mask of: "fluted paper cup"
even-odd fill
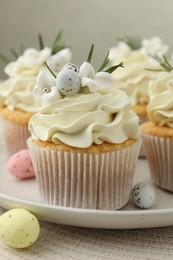
[[[28,127],[27,125],[23,125],[16,123],[14,123],[10,121],[3,118],[1,118],[2,126],[2,134],[5,142],[6,148],[8,155],[9,156],[23,149],[27,149],[27,140],[30,136],[30,132],[28,131]]]
[[[47,204],[76,208],[95,209],[116,210],[124,206],[128,202],[131,191],[132,188],[136,165],[141,144],[141,140],[139,140],[133,145],[127,148],[117,151],[97,154],[87,153],[72,152],[53,150],[38,147],[32,140],[32,138],[28,138],[28,145],[30,152],[35,172],[39,190],[42,197]]]
[[[143,146],[143,144],[142,144],[139,154],[139,158],[146,158],[145,151],[145,150]],[[144,123],[148,121],[148,117],[146,116],[141,116],[140,119],[140,125],[142,125]]]
[[[173,138],[165,138],[153,136],[143,133],[142,132],[143,143],[143,147],[144,145],[145,152],[149,165],[151,178],[154,183],[161,188],[168,190],[173,192],[173,161],[172,157],[173,153]]]

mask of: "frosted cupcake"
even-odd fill
[[[38,74],[44,67],[44,63],[46,60],[52,70],[58,72],[62,67],[66,63],[70,61],[71,57],[71,52],[67,47],[66,49],[62,41],[61,32],[60,32],[53,43],[52,48],[44,47],[42,37],[39,37],[40,41],[40,51],[33,48],[30,48],[24,51],[24,53],[18,57],[16,61],[9,63],[5,68],[5,72],[9,78],[0,84],[0,113],[3,125],[3,131],[8,153],[13,154],[19,150],[27,148],[27,144],[26,141],[30,134],[28,130],[28,122],[31,117],[37,110],[40,105],[38,101],[36,102],[32,94],[33,89],[36,83],[36,78]]]
[[[37,79],[37,84],[33,92],[36,98],[42,99],[43,108],[30,119],[29,128],[32,136],[28,140],[28,145],[32,159],[40,193],[46,203],[53,205],[78,208],[95,209],[116,210],[122,207],[128,202],[133,182],[134,174],[141,142],[138,137],[139,131],[137,115],[131,110],[131,106],[128,98],[126,94],[120,90],[112,88],[113,82],[111,74],[113,68],[103,71],[104,66],[100,66],[102,71],[96,72],[90,63],[92,54],[92,48],[86,62],[84,62],[79,69],[75,64],[69,64],[65,65],[58,75],[53,76],[47,71],[40,73]]]
[[[150,169],[151,177],[154,183],[161,188],[173,191],[173,162],[172,158],[173,150],[173,73],[173,69],[172,65],[169,65],[169,69],[161,76],[150,84],[151,101],[149,103],[147,108],[149,120],[151,121],[146,123],[141,126],[142,137],[146,155],[149,165]],[[167,67],[169,63],[163,57],[163,63]]]
[[[113,73],[114,81],[114,86],[126,92],[130,99],[134,110],[140,118],[140,122],[142,123],[148,120],[147,115],[146,107],[149,101],[149,85],[150,81],[155,79],[160,75],[154,71],[145,70],[145,68],[151,67],[156,68],[158,67],[158,64],[152,56],[157,55],[161,56],[167,53],[168,49],[168,46],[163,44],[159,37],[154,37],[150,39],[144,39],[132,38],[128,37],[121,38],[117,46],[110,49],[109,59],[113,65],[123,59],[125,68],[122,70],[118,70],[117,73]]]

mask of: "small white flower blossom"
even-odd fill
[[[169,48],[168,45],[163,44],[161,39],[159,37],[155,36],[150,39],[143,39],[141,45],[142,43],[141,53],[142,51],[143,55],[148,56],[148,57],[150,65],[155,66],[159,66],[158,62],[156,61],[151,57],[149,57],[148,54],[150,54],[154,56],[157,55],[161,57],[167,53]]]
[[[59,91],[56,85],[56,79],[51,75],[49,71],[43,71],[39,73],[36,80],[36,85],[33,90],[33,96],[37,99],[43,104],[46,105],[51,103],[59,99],[61,99],[61,96]]]
[[[52,71],[59,72],[63,66],[71,61],[72,55],[72,54],[69,48],[66,48],[62,50],[51,56],[47,61],[48,66],[50,67]]]
[[[116,47],[112,47],[109,51],[109,57],[108,57],[111,63],[115,63],[115,61],[118,61],[124,59],[131,51],[130,47],[124,42],[120,41],[117,45]]]
[[[40,51],[39,51],[33,48],[29,48],[26,50],[25,51],[22,56],[18,56],[20,57],[14,62],[9,63],[5,68],[5,73],[10,76],[12,76],[19,73],[23,70],[27,70],[37,68],[35,69],[40,69],[45,61],[51,56],[51,49],[47,47]]]
[[[111,88],[113,84],[113,80],[112,75],[106,72],[101,72],[95,73],[95,72],[91,64],[87,62],[84,62],[81,66],[79,70],[79,76],[81,79],[81,87],[88,87],[90,91],[91,92],[95,92],[99,90],[102,90]]]

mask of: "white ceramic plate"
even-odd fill
[[[41,202],[35,179],[23,181],[15,179],[13,176],[9,175],[5,167],[6,155],[3,145],[1,143],[0,148],[1,177],[0,180],[0,204],[3,208],[8,209],[19,207],[25,208],[33,213],[41,220],[61,224],[77,226],[83,227],[98,228],[121,229],[144,228],[167,226],[173,225],[173,194],[154,187],[156,194],[157,200],[152,209],[142,210],[135,207],[130,199],[128,204],[122,209],[117,211],[87,210],[45,205],[42,201]],[[141,181],[150,183],[148,164],[145,159],[140,159],[137,166],[134,183]]]

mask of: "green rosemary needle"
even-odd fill
[[[54,54],[67,47],[65,45],[62,41],[62,31],[60,31],[57,35],[52,45],[52,54]]]
[[[173,67],[169,62],[165,55],[162,55],[162,57],[160,57],[157,55],[153,56],[155,55],[148,54],[148,55],[158,62],[160,64],[161,68],[162,69],[147,68],[145,68],[145,70],[152,71],[165,71],[169,72],[173,70]]]
[[[97,72],[99,72],[103,70],[109,62],[108,55],[109,57],[109,51],[108,51],[103,62],[99,68]]]
[[[90,63],[92,58],[94,48],[94,44],[92,44],[88,55],[87,62]]]
[[[52,70],[50,68],[46,62],[44,62],[45,65],[52,75],[56,78],[56,76]]]
[[[142,41],[140,37],[136,36],[138,37],[132,37],[125,35],[124,37],[120,37],[119,36],[118,41],[122,41],[126,43],[132,50],[137,50],[141,48],[141,41]]]
[[[40,50],[44,49],[44,47],[43,38],[41,34],[39,32],[38,36],[39,46]]]
[[[115,70],[120,67],[124,68],[123,63],[124,62],[122,62],[118,64],[110,67],[103,72],[106,72],[111,73]]]
[[[0,55],[0,59],[7,64],[11,62],[13,61],[6,56],[1,54]]]

